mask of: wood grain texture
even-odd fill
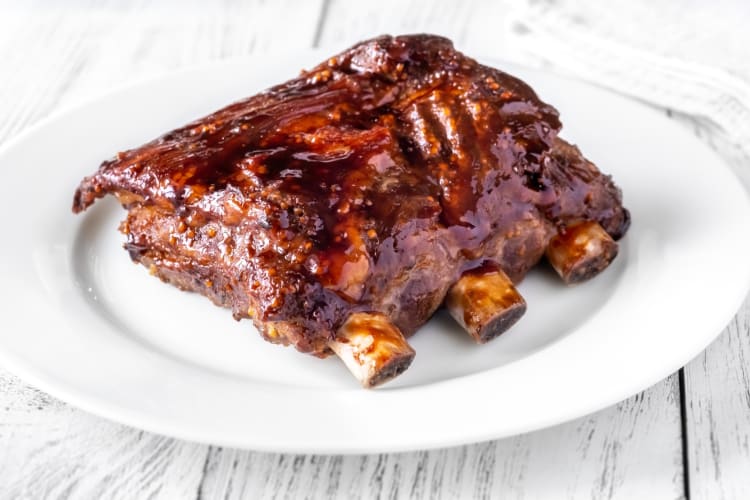
[[[737,499],[750,498],[750,299],[719,338],[685,368],[686,387],[688,470],[690,477],[690,497],[694,499]]]
[[[0,498],[647,498],[681,498],[684,494],[678,378],[672,377],[613,407],[564,425],[508,439],[436,451],[347,457],[269,454],[198,445],[142,432],[82,412],[30,387],[9,374],[0,371]],[[518,4],[475,0],[464,2],[431,2],[380,0],[376,2],[234,1],[208,7],[205,2],[78,1],[58,5],[49,1],[34,5],[4,4],[0,16],[0,59],[6,69],[0,79],[0,143],[56,109],[106,92],[113,86],[193,64],[262,51],[319,45],[340,49],[358,40],[386,32],[436,32],[451,37],[464,50],[513,60],[504,41]],[[748,384],[746,368],[750,348],[747,305],[736,321],[704,355],[686,368],[689,459],[692,498],[739,498],[748,496]],[[683,120],[705,139],[721,148],[720,138],[711,134],[701,121]]]
[[[285,51],[313,45],[323,0],[305,2],[286,0],[271,2],[256,0],[212,5],[198,0],[179,1],[175,0],[153,3],[136,0],[96,1],[73,0],[64,3],[44,2],[39,6],[20,2],[5,6],[0,17],[0,49],[5,70],[0,82],[0,142],[56,109],[106,93],[113,87],[187,66],[265,51]]]
[[[164,498],[193,498],[197,490],[208,450],[206,446],[197,445],[147,433],[107,421],[66,405],[32,389],[23,387],[17,382],[8,380],[6,374],[0,374],[0,386],[5,392],[0,401],[0,498],[115,498],[128,499],[160,496]]]
[[[683,403],[685,410],[686,471],[689,477],[689,497],[698,500],[750,498],[750,376],[748,372],[750,361],[750,297],[748,297],[737,315],[712,344],[684,368],[685,388],[685,399]],[[750,190],[750,159],[746,152],[730,143],[705,120],[674,113],[670,117],[684,125],[732,166],[746,187]]]
[[[507,40],[514,17],[514,11],[521,3],[481,0],[471,0],[455,2],[449,0],[423,1],[380,0],[376,2],[348,2],[344,0],[332,0],[321,30],[320,45],[334,49],[343,48],[357,41],[384,34],[429,33],[439,34],[451,38],[459,49],[475,54],[511,60],[513,55],[507,51]]]
[[[0,411],[0,497],[25,498],[242,498],[558,498],[629,498],[649,496],[656,498],[680,498],[682,494],[681,450],[679,440],[679,414],[675,409],[679,392],[674,376],[637,396],[604,411],[550,429],[501,440],[442,450],[395,454],[340,456],[268,454],[193,444],[140,431],[95,417],[69,406],[3,375],[0,379]]]
[[[459,498],[637,498],[647,496],[655,498],[680,498],[682,494],[681,448],[679,441],[679,414],[675,409],[678,391],[674,377],[641,394],[605,411],[550,429],[497,441],[434,451],[358,456],[296,456],[258,453],[212,448],[203,485],[204,490],[223,498]]]

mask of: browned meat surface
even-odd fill
[[[115,194],[129,213],[121,226],[131,258],[149,267],[157,276],[183,289],[201,292],[219,305],[231,308],[236,319],[251,318],[268,341],[294,345],[300,351],[327,356],[340,328],[354,312],[378,313],[407,336],[428,320],[463,273],[493,261],[515,283],[544,256],[551,239],[583,221],[597,222],[615,240],[624,234],[630,221],[618,188],[573,146],[556,137],[561,127],[556,109],[542,102],[526,84],[502,71],[481,65],[455,50],[448,39],[427,35],[394,37],[384,36],[357,45],[289,81],[227,107],[103,163],[97,172],[81,181],[72,209],[79,213],[105,194]]]

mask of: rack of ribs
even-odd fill
[[[231,308],[236,319],[250,318],[264,338],[323,358],[335,352],[365,387],[374,387],[405,371],[415,355],[407,340],[442,304],[477,343],[487,342],[517,322],[527,305],[514,286],[544,257],[568,284],[586,280],[607,267],[617,253],[617,242],[629,227],[629,212],[621,204],[621,191],[573,146],[557,136],[561,126],[556,109],[541,101],[527,84],[501,71],[483,65],[455,50],[450,40],[432,35],[382,36],[356,45],[291,80],[229,106],[102,163],[97,172],[82,181],[75,194],[73,209],[77,214],[106,194],[114,194],[128,213],[121,226],[130,257],[167,283],[208,296],[217,305]]]

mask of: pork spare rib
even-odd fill
[[[540,100],[530,87],[513,76],[483,65],[455,50],[450,40],[432,35],[384,36],[362,42],[293,79],[227,107],[104,162],[96,172],[82,181],[75,194],[73,212],[81,212],[105,194],[114,194],[128,212],[121,226],[129,255],[167,283],[208,296],[215,304],[232,309],[235,319],[250,318],[265,339],[322,357],[336,352],[365,387],[378,385],[407,369],[415,353],[405,341],[444,303],[455,320],[479,343],[488,341],[515,323],[527,306],[514,286],[544,256],[567,283],[585,280],[607,267],[618,251],[616,242],[629,227],[629,213],[621,204],[621,191],[573,146],[557,136],[561,126],[556,109]]]

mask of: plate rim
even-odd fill
[[[162,425],[158,425],[122,408],[117,408],[92,401],[35,371],[22,360],[15,358],[0,345],[0,362],[7,369],[33,385],[75,406],[114,421],[189,441],[235,447],[240,446],[259,451],[293,453],[344,454],[411,451],[417,449],[431,449],[459,445],[504,437],[543,428],[568,421],[607,407],[642,390],[677,370],[696,355],[720,334],[744,301],[750,282],[750,273],[746,273],[742,287],[744,294],[738,293],[722,312],[722,326],[716,330],[698,351],[691,354],[684,361],[675,360],[662,370],[664,374],[645,385],[623,394],[613,393],[607,398],[599,398],[582,412],[579,408],[556,414],[545,419],[538,419],[531,425],[500,433],[489,430],[482,433],[475,433],[468,439],[460,438],[444,439],[431,443],[406,443],[402,446],[395,446],[391,443],[381,448],[369,446],[364,448],[354,445],[343,448],[339,445],[327,448],[316,445],[312,448],[305,446],[264,445],[257,443],[252,445],[240,444],[236,441],[208,440],[197,439],[194,434],[184,432],[182,427],[167,428]],[[195,72],[204,72],[213,68],[225,66],[230,67],[239,63],[262,59],[257,56],[241,57],[195,65],[126,83],[104,93],[64,107],[35,123],[3,143],[0,147],[0,158],[50,125],[70,114],[76,113],[122,93],[148,87],[159,81]],[[628,100],[631,104],[663,118],[657,111],[632,98],[605,88],[553,71],[529,68],[491,58],[478,58],[478,60],[509,68],[511,73],[516,69],[549,75],[555,78],[595,87],[601,91]],[[694,142],[715,158],[717,163],[732,176],[742,189],[745,204],[750,207],[750,198],[737,173],[718,154],[697,138],[691,137]],[[309,55],[325,53],[323,49],[295,51]],[[485,372],[466,375],[457,378],[477,377]],[[344,392],[355,394],[360,393],[361,389],[352,389]],[[420,390],[416,387],[398,390]],[[437,387],[444,382],[436,382]],[[536,356],[541,353],[534,353],[530,356]]]

